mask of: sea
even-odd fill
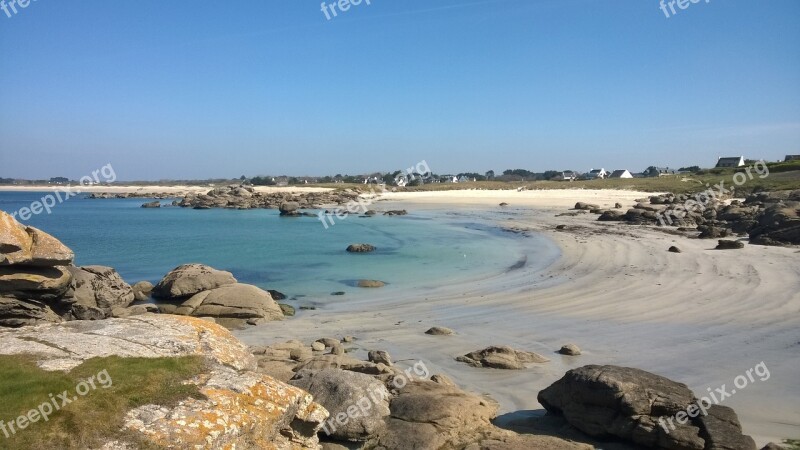
[[[456,211],[410,211],[408,216],[349,217],[325,228],[317,217],[280,218],[278,211],[262,209],[245,210],[225,209],[198,210],[168,206],[172,199],[162,200],[163,208],[145,209],[140,205],[153,199],[89,199],[80,194],[22,222],[48,232],[75,251],[75,265],[98,265],[114,267],[129,284],[144,280],[156,283],[173,268],[186,263],[200,263],[231,272],[241,282],[279,291],[292,298],[314,306],[343,300],[331,294],[343,292],[349,297],[364,298],[380,291],[382,295],[412,295],[444,285],[466,283],[524,268],[546,267],[558,256],[558,249],[547,239],[536,236],[523,236],[503,230],[489,212],[464,209]],[[11,214],[40,200],[52,192],[0,192],[0,209]],[[378,248],[374,253],[352,254],[345,250],[351,243],[368,243]],[[380,280],[387,284],[379,289],[358,288],[356,284],[359,279]]]

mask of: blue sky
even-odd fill
[[[81,177],[111,162],[120,180],[220,177],[267,174],[311,175],[399,170],[425,159],[436,173],[522,168],[537,171],[552,169],[626,168],[637,172],[650,165],[712,165],[720,154],[773,159],[800,152],[800,4],[797,0],[715,0],[693,4],[667,19],[656,0],[371,0],[327,21],[318,0],[165,1],[37,0],[10,18],[0,10],[0,177]]]

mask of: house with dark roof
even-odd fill
[[[722,157],[718,158],[718,161],[715,168],[730,168],[741,167],[745,165],[745,161],[743,155],[738,157]]]
[[[796,161],[800,161],[800,155],[786,155],[785,161],[784,162]]]
[[[608,172],[603,168],[599,169],[593,169],[586,175],[588,179],[603,179],[607,177],[608,176]]]
[[[613,179],[628,179],[633,178],[633,176],[629,171],[625,169],[620,169],[622,170],[614,170],[608,177],[608,178]]]
[[[661,167],[651,166],[642,173],[646,177],[659,177],[664,176],[673,175],[677,174],[677,171],[668,167]]]

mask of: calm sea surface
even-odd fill
[[[370,291],[353,287],[353,279],[378,279],[389,284],[380,291],[417,290],[446,284],[463,283],[504,272],[524,262],[527,267],[548,264],[558,254],[553,245],[543,238],[522,238],[491,226],[484,214],[462,211],[458,214],[410,212],[410,216],[361,218],[351,217],[325,229],[317,218],[280,218],[276,210],[198,210],[179,208],[144,209],[139,206],[147,199],[118,199],[90,200],[78,196],[54,207],[51,214],[40,214],[23,223],[40,228],[57,237],[75,252],[77,265],[102,265],[114,267],[130,284],[143,280],[156,282],[171,269],[185,263],[198,262],[232,272],[239,281],[281,291],[290,296],[316,301],[332,301],[331,292],[346,291],[348,296],[370,296]],[[12,213],[41,198],[46,192],[0,192],[0,209]],[[361,242],[373,244],[379,249],[372,254],[350,254],[344,251],[348,244]]]

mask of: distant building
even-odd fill
[[[718,168],[730,168],[741,167],[745,165],[745,161],[743,155],[738,157],[720,157],[715,167]]]
[[[786,155],[785,162],[794,161],[800,161],[800,155]]]
[[[552,178],[553,180],[558,181],[575,181],[577,178],[577,174],[573,171],[564,171]]]
[[[607,177],[608,176],[608,172],[603,168],[599,169],[591,169],[587,175],[587,178],[592,179],[603,179]]]
[[[658,167],[652,166],[643,172],[645,177],[658,177],[672,175],[678,174],[676,170],[665,167]]]
[[[633,178],[633,175],[627,170],[622,169],[624,170],[616,170],[610,174],[608,178],[617,179],[628,179]]]

